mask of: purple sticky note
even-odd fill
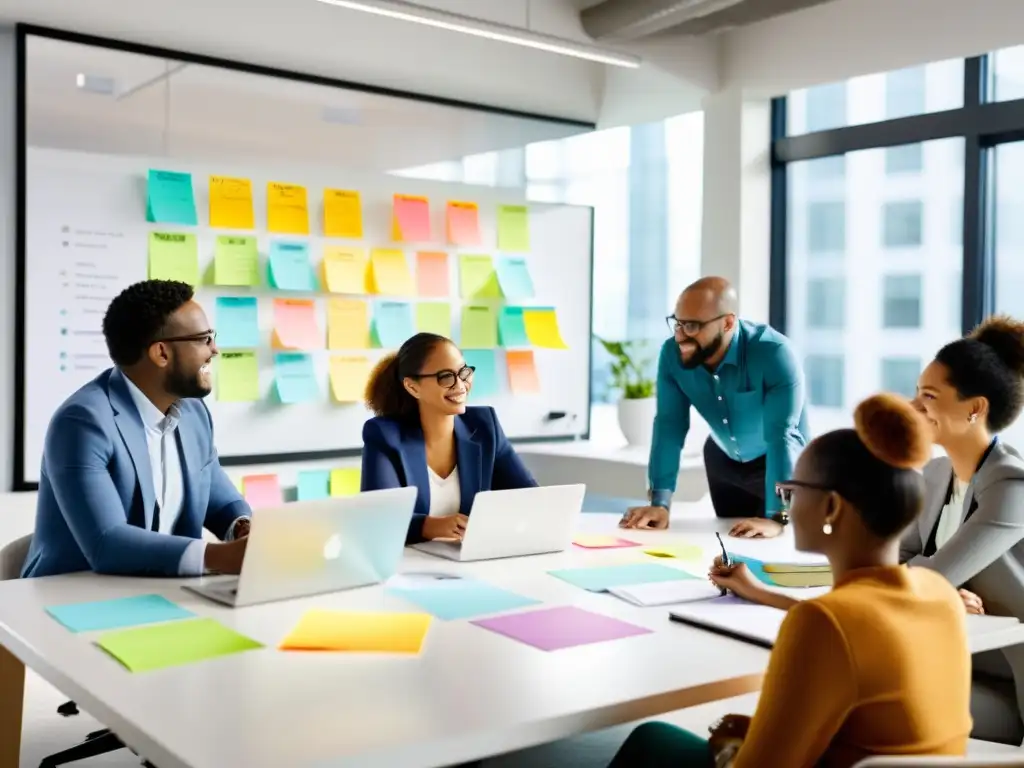
[[[569,606],[524,612],[471,622],[479,626],[546,651],[606,641],[650,633],[651,630],[577,608]]]

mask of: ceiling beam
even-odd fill
[[[626,39],[635,39],[655,34],[688,21],[710,15],[744,2],[744,0],[607,0],[581,11],[580,18],[584,30],[595,39],[611,38]]]

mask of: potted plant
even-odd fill
[[[610,341],[595,337],[612,359],[610,366],[612,385],[621,395],[617,405],[618,423],[628,443],[633,446],[648,446],[651,442],[656,409],[655,382],[647,373],[652,359],[647,353],[648,345],[647,341]]]

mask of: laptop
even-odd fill
[[[194,584],[183,585],[184,589],[226,605],[239,607],[339,591],[383,582],[395,574],[402,560],[406,538],[417,494],[415,486],[360,493],[354,496],[292,503],[258,510],[254,513],[240,576],[207,577]]]
[[[463,562],[540,554],[564,551],[571,545],[585,492],[585,484],[577,484],[496,491],[486,491],[476,494],[462,542],[437,540],[416,544],[414,548],[433,555]]]

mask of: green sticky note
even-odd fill
[[[460,270],[460,295],[464,298],[501,298],[502,294],[501,290],[491,257],[484,255],[462,255],[459,260]]]
[[[416,328],[418,332],[432,333],[451,338],[451,306],[447,303],[428,302],[416,304]]]
[[[191,174],[158,170],[149,170],[147,181],[147,222],[169,223],[193,226],[197,225],[196,209]]]
[[[498,394],[500,387],[500,380],[498,375],[496,354],[494,350],[466,349],[463,353],[466,364],[475,368],[472,383],[472,394],[474,398],[486,398]]]
[[[320,391],[317,381],[316,370],[311,355],[299,352],[283,352],[275,354],[275,389],[280,403],[291,404],[316,400],[320,395]]]
[[[259,255],[256,238],[249,236],[217,236],[214,258],[214,284],[219,285],[248,286],[258,286],[260,281],[258,271]]]
[[[222,352],[216,361],[217,400],[224,402],[251,402],[259,399],[259,375],[258,360],[255,352]]]
[[[329,498],[331,474],[330,470],[306,470],[298,473],[297,486],[297,501],[309,501]]]
[[[260,649],[263,645],[224,626],[213,619],[204,618],[180,621],[108,633],[97,639],[96,644],[132,672],[144,672],[201,661],[245,651]]]
[[[530,248],[529,213],[528,205],[499,205],[498,210],[498,244],[499,250],[507,252],[528,252]]]
[[[487,306],[468,305],[463,307],[461,322],[461,346],[465,349],[489,349],[497,346],[497,328],[494,308]]]
[[[195,234],[152,232],[149,239],[148,260],[148,279],[177,280],[196,287],[200,283],[197,240]]]
[[[317,290],[317,283],[310,261],[308,244],[301,242],[273,241],[271,245],[268,261],[268,281],[271,286],[279,289],[311,292]]]
[[[506,348],[519,347],[528,347],[530,344],[525,325],[524,312],[524,307],[506,306],[501,308],[498,320],[498,332],[501,345]]]

